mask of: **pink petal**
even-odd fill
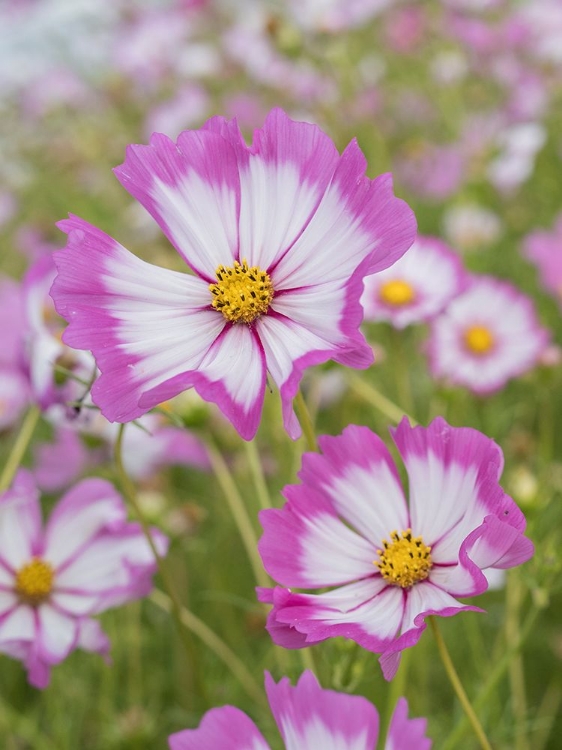
[[[152,406],[168,399],[186,387],[193,386],[204,400],[215,402],[245,440],[252,439],[257,430],[261,414],[266,382],[265,357],[259,341],[250,327],[242,324],[235,324],[226,326],[210,348],[198,368],[197,372],[191,372],[167,382],[151,391],[140,399],[141,406]]]
[[[169,239],[190,266],[209,283],[214,281],[216,268],[222,264],[231,265],[234,258],[238,258],[238,221],[240,197],[240,188],[236,155],[231,145],[219,135],[208,130],[182,132],[176,144],[165,135],[154,133],[148,146],[132,145],[128,147],[125,162],[113,171],[121,183],[153,216]]]
[[[126,521],[126,511],[122,498],[108,481],[97,479],[88,479],[80,482],[64,495],[51,514],[45,533],[46,543],[45,555],[49,562],[58,569],[67,564],[88,545],[105,529],[118,528]],[[60,582],[60,572],[57,571],[57,582]]]
[[[405,698],[399,698],[392,716],[385,745],[383,750],[431,750],[432,745],[432,741],[425,736],[427,720],[422,718],[414,719],[408,719],[408,704]]]
[[[266,673],[266,691],[275,720],[287,748],[316,748],[324,750],[341,750],[345,748],[356,750],[374,750],[377,741],[379,721],[377,711],[371,703],[361,696],[349,695],[321,688],[312,672],[306,671],[301,676],[296,686],[292,687],[286,677],[276,684],[269,673]]]
[[[0,560],[8,569],[17,570],[31,559],[34,555],[39,553],[42,533],[41,524],[41,514],[38,494],[32,478],[29,472],[19,469],[10,489],[0,495]]]
[[[63,660],[76,645],[78,634],[78,624],[75,618],[70,617],[45,603],[36,610],[36,615],[38,623],[36,636],[38,641],[40,658],[49,664],[56,664]]]
[[[308,453],[303,456],[302,468],[299,475],[303,485],[317,487],[330,501],[335,511],[339,515],[371,543],[374,549],[381,547],[383,539],[387,538],[392,531],[405,529],[409,527],[408,511],[396,468],[388,450],[380,438],[365,427],[349,425],[339,437],[323,436],[318,440],[323,455]]]
[[[168,739],[170,750],[270,750],[268,745],[252,720],[237,708],[230,706],[225,706],[212,709],[205,714],[201,721],[200,726],[196,729],[185,730],[172,735]]]

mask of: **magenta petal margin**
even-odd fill
[[[304,453],[299,485],[286,486],[283,493],[288,501],[283,508],[263,510],[259,515],[264,531],[258,547],[266,570],[281,586],[257,591],[259,600],[273,604],[266,626],[275,642],[287,648],[302,648],[335,636],[344,636],[381,655],[381,665],[386,678],[391,680],[398,666],[400,651],[415,644],[425,628],[427,615],[451,616],[465,610],[481,611],[476,606],[462,604],[457,598],[478,595],[489,587],[483,570],[508,568],[530,559],[535,548],[523,534],[526,519],[511,498],[505,494],[498,482],[504,464],[501,450],[493,441],[474,429],[452,427],[439,417],[427,427],[411,427],[405,418],[391,433],[408,475],[409,501],[405,498],[394,462],[381,439],[365,427],[350,425],[338,437],[324,436],[318,439],[322,454]],[[431,565],[426,576],[403,586],[383,576],[376,564],[385,539],[390,542],[392,533],[409,531],[431,549]],[[291,589],[327,589],[321,593],[295,592]]]
[[[365,176],[366,161],[354,140],[340,156],[331,140],[316,126],[292,120],[278,108],[271,112],[250,147],[245,144],[235,122],[215,117],[199,130],[183,132],[175,143],[161,134],[153,134],[149,145],[130,145],[125,162],[114,171],[125,188],[149,211],[194,274],[174,272],[144,263],[104,233],[75,216],[58,224],[68,235],[67,247],[54,255],[58,273],[51,290],[57,311],[69,322],[63,341],[74,348],[92,350],[101,373],[92,390],[92,398],[110,421],[124,422],[135,419],[157,404],[192,386],[205,399],[215,403],[245,439],[252,439],[259,425],[268,374],[280,390],[285,428],[293,439],[301,433],[291,405],[305,368],[330,360],[361,369],[372,363],[372,352],[358,329],[362,319],[360,300],[363,276],[385,269],[404,254],[415,237],[416,225],[412,210],[393,194],[390,174],[371,180]],[[210,284],[216,282],[216,268],[245,260],[268,273],[275,291],[268,310],[250,323],[231,322],[211,306]]]

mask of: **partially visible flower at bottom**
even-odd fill
[[[294,688],[286,677],[276,684],[270,674],[266,673],[265,684],[270,706],[286,749],[293,750],[375,750],[379,731],[379,719],[377,709],[365,698],[322,689],[313,673],[305,671]],[[181,731],[169,737],[170,750],[269,750],[269,746],[252,720],[240,710],[229,705],[207,711],[198,728]],[[402,697],[396,706],[383,750],[430,750],[433,742],[425,736],[426,719],[408,719],[408,702]]]
[[[99,479],[87,479],[77,484],[59,501],[43,530],[38,492],[30,475],[20,470],[9,490],[0,495],[0,651],[24,662],[30,683],[41,689],[49,684],[51,667],[61,662],[76,648],[108,655],[109,640],[97,622],[91,616],[149,593],[156,564],[150,548],[138,524],[127,522],[125,504],[110,482]],[[159,554],[166,554],[168,538],[153,528],[152,535]]]
[[[503,466],[503,454],[494,441],[472,428],[453,428],[439,417],[427,427],[411,427],[405,418],[391,433],[407,470],[410,500],[407,504],[395,464],[384,442],[367,428],[350,424],[339,437],[323,436],[318,441],[323,454],[305,453],[300,477],[302,484],[285,487],[286,506],[259,513],[264,532],[258,546],[266,571],[282,586],[257,590],[261,601],[273,604],[266,626],[275,643],[288,648],[303,648],[338,635],[350,639],[369,650],[381,654],[380,661],[385,678],[392,679],[398,667],[401,651],[416,644],[426,626],[425,618],[430,615],[451,616],[466,610],[483,611],[456,598],[478,595],[489,587],[484,571],[509,568],[526,561],[533,555],[533,543],[523,535],[526,523],[522,512],[498,483]],[[323,593],[296,593],[293,589],[327,589]]]

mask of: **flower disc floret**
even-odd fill
[[[487,354],[494,347],[494,337],[490,330],[486,326],[476,325],[467,329],[465,333],[465,342],[468,349],[473,353],[479,355]]]
[[[393,531],[390,536],[391,541],[383,540],[383,549],[376,550],[380,559],[373,563],[378,567],[383,578],[393,585],[405,588],[409,588],[418,582],[426,579],[432,567],[431,548],[424,544],[421,536],[413,537],[411,528],[401,532]]]
[[[273,298],[274,291],[269,274],[257,266],[249,267],[247,261],[243,260],[241,264],[235,260],[233,266],[220,265],[216,271],[217,282],[208,286],[213,296],[212,307],[223,314],[226,319],[233,323],[243,322],[247,324],[251,323],[262,314],[266,313]]]
[[[53,587],[54,577],[54,572],[52,566],[48,563],[40,558],[34,557],[17,572],[15,582],[15,590],[21,602],[33,606],[37,606],[48,599]]]
[[[382,302],[395,307],[399,307],[412,303],[415,297],[415,293],[411,284],[404,280],[400,279],[394,279],[386,282],[380,287],[379,295]]]

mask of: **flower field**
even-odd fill
[[[562,436],[562,95],[562,6],[554,0],[7,0],[0,10],[0,747],[18,750],[558,750],[562,728]]]

